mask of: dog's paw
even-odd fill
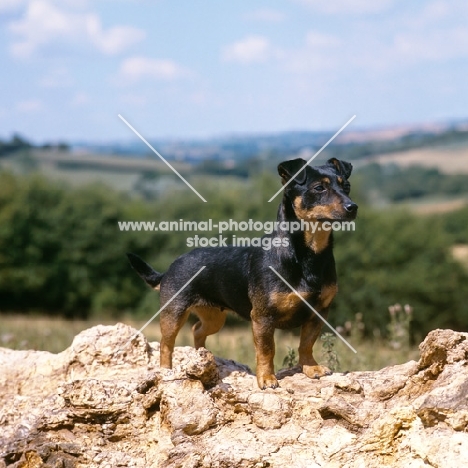
[[[303,365],[303,367],[302,372],[310,378],[314,379],[318,379],[324,376],[328,375],[332,375],[333,373],[330,369],[324,366],[319,365],[311,366],[307,365]]]
[[[260,389],[264,390],[268,388],[278,388],[279,384],[274,374],[266,374],[262,375],[258,375],[257,377],[258,385]]]

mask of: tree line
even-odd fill
[[[102,185],[91,185],[74,189],[37,176],[16,176],[10,173],[0,172],[0,311],[38,312],[69,317],[117,317],[124,313],[145,318],[158,309],[158,295],[147,289],[131,269],[126,259],[125,252],[133,252],[148,260],[160,271],[164,271],[176,257],[189,250],[186,244],[186,232],[121,232],[117,221],[178,220],[227,219],[267,221],[275,219],[277,203],[266,203],[267,198],[278,189],[278,182],[272,174],[262,174],[241,185],[208,178],[198,182],[210,203],[202,203],[190,193],[171,192],[149,201],[120,193]],[[409,304],[414,308],[413,333],[419,336],[434,328],[447,327],[463,330],[468,327],[468,275],[464,266],[452,258],[451,249],[455,243],[468,243],[468,208],[443,215],[431,216],[417,216],[407,211],[391,209],[375,211],[359,199],[360,189],[356,187],[358,201],[361,205],[355,232],[335,233],[335,249],[340,289],[329,318],[334,325],[341,325],[361,312],[368,334],[378,329],[384,334],[389,320],[388,306],[395,303]]]

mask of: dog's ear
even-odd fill
[[[333,166],[338,173],[348,179],[351,174],[353,167],[351,163],[334,158],[332,158],[327,161],[327,165],[332,166]]]
[[[278,165],[278,172],[282,179],[282,183],[283,185],[288,182],[294,176],[294,180],[296,183],[301,185],[305,183],[306,179],[306,161],[300,158],[295,159],[283,162]],[[304,168],[304,170],[300,169]]]

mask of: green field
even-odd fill
[[[412,165],[419,165],[427,167],[437,167],[441,172],[449,174],[459,174],[461,173],[468,174],[468,146],[446,146],[431,148],[426,148],[416,149],[374,156],[364,162],[377,162],[381,164],[385,164],[394,163],[404,167]]]
[[[129,192],[133,191],[141,184],[155,178],[163,179],[169,176],[171,181],[179,182],[168,167],[156,157],[140,158],[128,156],[117,156],[93,154],[79,154],[62,151],[24,150],[19,153],[0,159],[0,167],[21,175],[33,173],[38,173],[55,181],[61,181],[71,186],[76,187],[92,183],[101,183],[120,191]],[[174,162],[172,167],[181,172],[187,172],[191,167],[187,164]]]

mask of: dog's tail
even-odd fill
[[[128,260],[133,268],[142,279],[151,287],[156,290],[159,290],[159,287],[163,274],[155,271],[151,266],[144,261],[138,256],[132,253],[127,253]]]

